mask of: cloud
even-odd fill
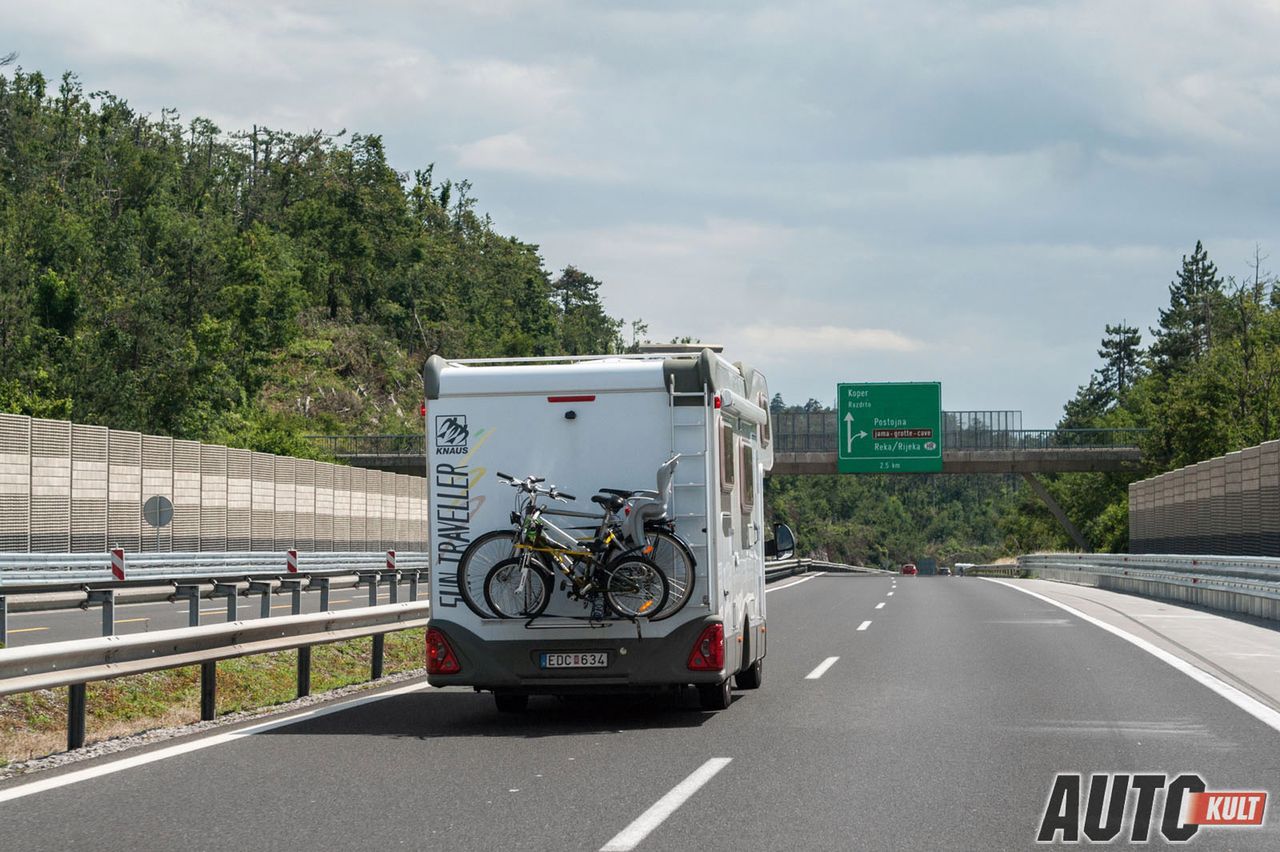
[[[540,149],[521,133],[511,132],[491,136],[455,147],[457,165],[462,169],[495,172],[511,172],[545,178],[568,178],[610,182],[622,180],[625,176],[616,166],[574,157],[567,154],[556,155]]]
[[[834,357],[851,353],[874,352],[914,352],[923,348],[923,343],[893,330],[870,328],[846,328],[827,325],[815,326],[787,326],[751,325],[740,330],[738,336],[750,345],[770,349],[777,356],[822,354]]]

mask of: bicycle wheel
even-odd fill
[[[613,611],[625,618],[651,617],[659,613],[666,602],[669,592],[668,583],[660,568],[650,559],[635,555],[624,555],[609,563],[604,569],[607,575],[604,592],[605,601]]]
[[[474,540],[464,551],[458,563],[457,583],[461,597],[470,609],[482,618],[494,618],[495,614],[485,601],[484,585],[489,572],[499,561],[515,556],[518,552],[515,548],[516,532],[512,530],[495,530],[483,534]]]
[[[484,596],[489,607],[499,618],[531,618],[540,615],[546,608],[549,602],[551,589],[551,575],[539,559],[530,554],[528,557],[515,557],[502,560],[489,571],[484,584]]]
[[[646,531],[646,544],[626,551],[623,555],[640,555],[652,560],[662,571],[669,584],[669,594],[665,605],[651,620],[665,619],[679,611],[692,597],[695,584],[695,560],[690,547],[678,536],[665,530],[654,529]]]

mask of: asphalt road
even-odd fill
[[[900,578],[825,574],[769,587],[770,649],[761,690],[737,693],[733,707],[721,713],[701,712],[691,694],[672,699],[562,702],[535,697],[524,716],[500,716],[488,695],[424,688],[239,739],[0,803],[0,837],[13,849],[274,849],[600,850],[635,841],[638,850],[992,850],[1031,849],[1056,772],[1197,772],[1215,789],[1267,790],[1280,793],[1280,733],[1129,642],[1013,588],[972,578]],[[1183,849],[1280,849],[1280,820],[1266,828],[1202,829]],[[672,802],[672,791],[691,775],[704,784],[684,784],[685,800]],[[613,839],[648,812],[635,833]]]

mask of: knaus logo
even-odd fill
[[[468,450],[469,431],[466,417],[458,415],[438,415],[435,419],[435,445],[437,454],[444,455],[465,455]]]
[[[1189,841],[1202,827],[1243,826],[1262,826],[1268,793],[1264,791],[1208,791],[1206,782],[1197,774],[1181,774],[1171,778],[1168,774],[1094,774],[1090,777],[1081,822],[1083,775],[1075,773],[1057,774],[1049,795],[1037,839],[1041,843],[1079,843],[1081,832],[1091,843],[1111,843],[1127,829],[1127,840],[1136,843],[1147,843],[1154,821],[1166,841],[1177,843]]]

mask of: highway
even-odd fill
[[[131,767],[119,755],[0,784],[0,833],[14,849],[355,850],[420,849],[463,850],[992,850],[1032,848],[1056,772],[1196,772],[1217,789],[1280,791],[1280,731],[1130,642],[1008,584],[978,579],[825,574],[783,581],[768,588],[770,649],[761,690],[735,693],[734,706],[721,713],[700,712],[693,697],[565,702],[535,697],[524,715],[499,715],[490,696],[411,684],[381,698],[245,736],[203,735],[127,754]],[[1265,828],[1202,829],[1183,849],[1280,849],[1280,819]],[[1148,848],[1164,848],[1157,830]]]

